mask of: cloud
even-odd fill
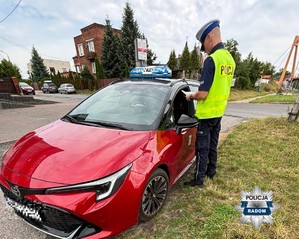
[[[171,51],[175,50],[177,55],[182,53],[186,40],[188,41],[189,49],[193,49],[194,45],[198,43],[194,36],[201,25],[214,18],[219,18],[223,41],[234,39],[239,43],[238,48],[244,59],[250,52],[261,61],[267,61],[273,64],[292,44],[294,37],[298,34],[297,19],[297,10],[299,6],[299,2],[292,0],[277,1],[267,0],[225,0],[221,1],[213,0],[190,0],[186,1],[178,0],[169,1],[159,0],[146,1],[142,0],[129,0],[134,12],[134,17],[138,24],[141,32],[148,38],[150,48],[158,55],[157,61],[161,63],[167,63]],[[73,65],[72,58],[75,54],[74,37],[81,34],[80,29],[95,22],[105,25],[105,18],[109,18],[113,27],[120,29],[126,0],[114,0],[106,1],[90,0],[86,1],[74,0],[42,0],[23,0],[16,10],[4,21],[0,25],[0,50],[7,52],[12,62],[20,67],[23,77],[27,78],[27,64],[31,58],[31,50],[33,45],[43,58],[48,58],[68,60]],[[0,0],[0,21],[15,7],[19,0]],[[7,56],[1,53],[0,59]]]

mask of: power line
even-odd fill
[[[0,52],[0,56],[4,59],[5,59],[1,53]]]
[[[7,39],[7,38],[0,35],[0,39],[1,38],[9,43],[31,55],[32,54],[32,50],[30,50],[18,43],[14,41]],[[47,55],[40,52],[39,53],[42,58],[57,60],[65,61],[69,61],[70,60],[60,58]]]
[[[10,59],[8,53],[4,52],[6,51],[0,50],[0,52],[5,53],[6,54],[9,61],[10,61]],[[2,55],[1,54],[1,56],[2,56]]]
[[[0,35],[0,39],[1,38],[11,44],[18,47],[19,48],[25,51],[26,51],[26,52],[31,54],[31,51],[25,47],[18,43],[8,39]]]
[[[14,8],[5,18],[0,21],[0,23],[1,23],[7,19],[16,9],[18,7],[22,0],[20,0]]]
[[[281,66],[287,57],[286,53],[288,52],[291,47],[287,47],[289,48],[284,52],[281,54],[281,56],[273,63],[274,67],[276,63],[284,56],[284,58],[278,66],[277,68],[279,69],[280,66],[281,68]]]

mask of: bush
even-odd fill
[[[252,89],[252,87],[250,79],[242,76],[241,76],[237,78],[235,84],[235,88],[243,90],[247,90]]]
[[[278,87],[277,83],[272,80],[271,80],[266,84],[267,83],[263,83],[259,86],[261,87],[261,91],[265,91],[267,92],[274,91],[274,92],[278,91]]]
[[[270,84],[266,84],[264,88],[264,89],[266,92],[270,92],[271,90],[272,89]]]

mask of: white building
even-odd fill
[[[70,62],[68,61],[55,60],[49,59],[43,59],[44,64],[46,67],[49,73],[58,73],[58,70],[60,73],[69,72],[71,69]],[[27,64],[28,70],[29,75],[31,75],[32,70],[31,66],[31,62]]]

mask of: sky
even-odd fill
[[[24,79],[28,79],[27,65],[30,61],[33,45],[42,58],[69,61],[74,71],[74,64],[72,58],[76,53],[74,42],[74,37],[81,34],[80,29],[93,23],[105,24],[105,19],[109,18],[113,28],[121,29],[125,3],[129,2],[134,12],[134,18],[138,24],[140,32],[144,33],[149,42],[149,47],[158,56],[156,63],[167,63],[171,51],[175,50],[176,55],[181,54],[187,40],[190,52],[195,45],[200,45],[195,36],[200,27],[212,19],[219,19],[223,43],[233,38],[238,44],[238,50],[244,60],[250,53],[260,61],[272,63],[278,70],[283,68],[295,37],[299,32],[298,18],[299,0],[293,0],[201,0],[87,0],[0,0],[0,61],[5,58],[18,66]]]

